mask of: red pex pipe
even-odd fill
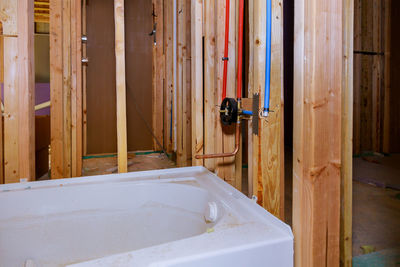
[[[225,30],[225,40],[224,55],[223,62],[224,60],[223,79],[223,83],[222,100],[226,98],[227,84],[227,77],[228,63],[229,41],[229,33],[230,9],[230,0],[226,0],[226,11]]]
[[[242,83],[243,53],[243,34],[244,14],[244,0],[240,0],[239,3],[239,31],[238,58],[238,63],[237,84],[237,95],[238,101],[240,101],[242,97]]]

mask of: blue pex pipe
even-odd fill
[[[242,114],[245,115],[251,115],[249,116],[253,115],[253,112],[252,111],[242,110]]]
[[[265,84],[264,105],[263,116],[268,116],[269,111],[270,107],[270,92],[271,70],[271,44],[272,12],[272,2],[271,0],[267,0],[267,11],[266,18],[267,16],[266,27],[266,59],[265,80]]]

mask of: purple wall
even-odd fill
[[[50,101],[50,84],[48,83],[37,83],[35,87],[35,105],[37,105],[45,102]],[[35,112],[36,115],[50,115],[50,107],[46,108]],[[4,93],[3,84],[1,84],[1,99],[4,99]]]

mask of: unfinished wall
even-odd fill
[[[390,134],[384,123],[387,118],[388,114],[385,110],[385,94],[387,94],[387,83],[384,81],[389,78],[390,71],[385,63],[388,59],[387,42],[390,42],[390,36],[387,31],[390,25],[385,21],[389,14],[388,10],[392,1],[368,0],[364,1],[356,0],[355,5],[354,42],[354,144],[353,148],[355,154],[371,151],[378,152],[383,152],[385,135]]]
[[[88,34],[87,53],[90,61],[87,68],[87,141],[87,154],[106,153],[115,153],[117,148],[116,113],[115,64],[114,17],[113,0],[104,0],[102,1],[92,1],[87,3],[87,28]],[[149,35],[153,27],[153,18],[152,14],[153,8],[151,1],[138,0],[126,2],[125,10],[126,16],[125,22],[126,32],[127,112],[128,142],[128,151],[149,150],[153,149],[152,124],[152,55],[153,37]]]
[[[390,100],[389,105],[390,109],[389,120],[389,138],[388,151],[384,152],[395,153],[400,153],[400,104],[400,53],[398,47],[400,47],[400,37],[398,33],[398,25],[400,25],[400,2],[395,0],[391,0],[391,32],[391,41],[390,48],[391,46],[390,57],[390,84],[389,88],[390,92],[388,97]]]

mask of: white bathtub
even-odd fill
[[[289,227],[274,217],[238,191],[202,167],[184,168],[123,174],[5,185],[0,186],[0,267],[47,266],[191,266],[293,266],[293,236]]]

